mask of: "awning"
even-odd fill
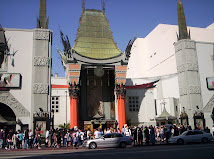
[[[127,89],[139,89],[152,88],[156,86],[157,85],[153,85],[159,81],[160,80],[157,80],[152,82],[139,85],[126,86]]]

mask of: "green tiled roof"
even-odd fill
[[[103,11],[92,9],[94,10],[84,10],[81,16],[77,35],[76,41],[73,47],[73,50],[77,53],[83,56],[96,59],[105,59],[114,57],[119,55],[122,53],[118,48],[115,43],[106,16],[103,12]]]

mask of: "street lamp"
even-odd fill
[[[66,103],[66,128],[67,126],[67,91],[65,91],[66,95],[66,101],[65,99]]]

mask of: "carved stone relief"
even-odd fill
[[[200,94],[201,93],[200,88],[199,86],[190,86],[189,88],[190,94]]]
[[[203,111],[206,112],[210,112],[211,113],[214,106],[214,95],[213,95],[207,104],[204,108]]]
[[[187,65],[187,71],[198,71],[198,65],[197,64],[189,63]]]
[[[47,57],[34,57],[34,66],[49,66],[49,62],[51,60]]]
[[[188,41],[190,42],[186,42],[185,45],[185,49],[195,49],[195,43],[192,41]]]
[[[183,41],[183,40],[175,44],[175,52],[177,52],[183,49],[195,49],[195,42],[193,41]]]
[[[36,94],[48,94],[48,84],[40,83],[34,83],[33,86],[33,93]]]
[[[0,102],[8,106],[12,109],[16,116],[17,117],[28,117],[30,116],[30,112],[14,97],[11,93],[7,92],[0,92]]]
[[[180,73],[185,72],[185,65],[183,64],[178,66],[177,67],[177,72]]]
[[[180,88],[179,90],[180,96],[188,95],[187,94],[187,89],[185,88]]]
[[[117,96],[117,98],[121,98],[120,97],[123,99],[125,99],[126,95],[126,89],[125,85],[122,84],[120,85],[117,84],[115,89]]]
[[[49,35],[50,33],[46,31],[35,30],[34,35],[34,39],[37,40],[49,40]]]

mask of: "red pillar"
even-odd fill
[[[78,120],[79,122],[78,117],[78,98],[76,98],[70,97],[70,129],[74,128],[74,126],[78,126]]]
[[[125,102],[125,98],[121,98],[121,94],[118,100],[118,112],[119,126],[120,130],[122,130],[122,128],[124,125],[125,123],[126,125],[126,115]]]

